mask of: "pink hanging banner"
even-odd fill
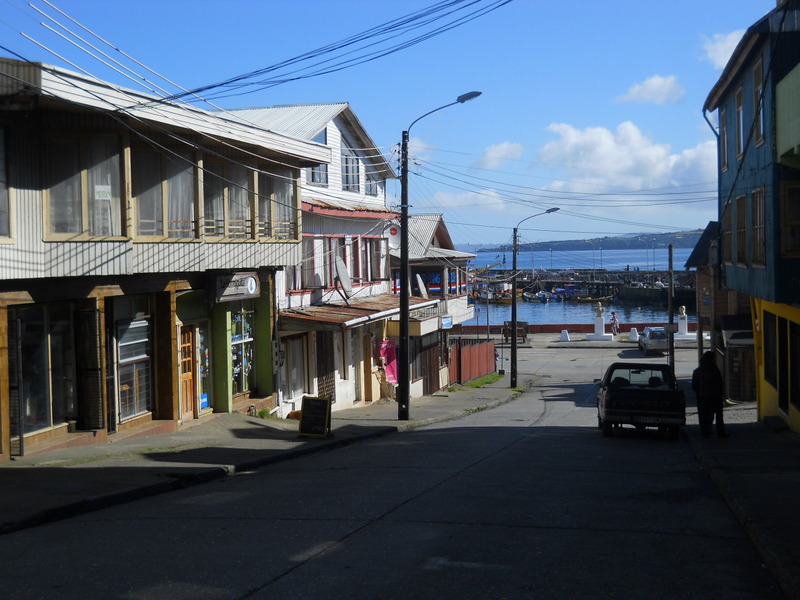
[[[396,348],[395,342],[391,340],[385,340],[380,342],[380,355],[383,361],[387,379],[391,384],[397,384],[397,371]]]

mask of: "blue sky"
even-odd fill
[[[392,160],[398,173],[396,147],[403,131],[418,117],[473,89],[483,92],[477,99],[436,112],[411,128],[410,213],[442,213],[457,245],[510,243],[513,229],[521,220],[555,206],[561,211],[527,220],[520,228],[520,241],[542,241],[701,228],[716,217],[716,148],[713,134],[702,113],[702,104],[743,31],[775,7],[775,0],[673,0],[665,3],[636,0],[510,0],[474,0],[473,9],[487,9],[486,14],[408,48],[336,72],[275,85],[242,88],[234,95],[213,100],[222,108],[347,101],[382,152]],[[31,0],[32,4],[129,66],[133,59],[173,83],[160,82],[167,90],[193,89],[280,63],[401,17],[444,4],[441,0],[136,0],[52,0],[52,4]],[[138,86],[41,25],[58,26],[20,0],[0,0],[0,53],[85,71],[128,88]],[[389,184],[392,207],[396,207],[400,182]],[[68,17],[108,43],[110,47],[69,21]],[[452,6],[464,11],[469,1]]]

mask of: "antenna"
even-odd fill
[[[426,288],[422,278],[420,274],[416,274],[416,279],[418,287],[420,291],[420,295],[424,298],[427,299],[429,296]]]
[[[338,281],[345,294],[345,298],[352,296],[352,286],[350,274],[343,260],[340,256],[336,256],[335,263],[336,278]]]

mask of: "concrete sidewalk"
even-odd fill
[[[440,421],[454,419],[510,401],[523,390],[538,383],[535,373],[519,371],[519,390],[509,389],[508,373],[497,382],[480,388],[455,386],[455,390],[412,400],[409,421],[397,421],[397,404],[392,401],[332,413],[332,434],[326,438],[299,437],[297,421],[266,419],[235,414],[211,415],[176,433],[149,436],[19,458],[0,465],[0,534],[14,531],[160,493],[213,480],[310,453],[328,450],[372,437],[403,431]],[[728,439],[701,438],[694,408],[690,406],[683,436],[741,523],[789,598],[800,598],[800,450],[800,434],[756,422],[756,405],[747,403],[726,408]],[[628,356],[631,345],[623,342],[560,342],[556,334],[539,334],[520,351],[533,352],[529,347],[555,354],[555,359],[569,364],[576,350],[606,353],[609,361]],[[683,387],[688,390],[686,374],[693,365],[687,362],[675,368]],[[694,403],[690,391],[686,399]]]

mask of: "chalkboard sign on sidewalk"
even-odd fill
[[[302,401],[301,416],[299,426],[299,436],[305,436],[325,437],[330,433],[331,411],[331,400],[327,398],[304,396]]]

